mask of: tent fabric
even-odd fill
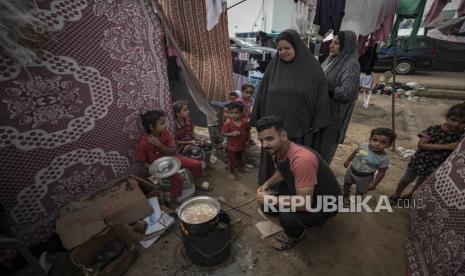
[[[410,213],[410,236],[406,244],[407,252],[407,275],[465,275],[465,269],[465,229],[465,190],[464,186],[465,172],[465,140],[464,138],[445,162],[414,192],[412,203],[414,203]]]
[[[205,1],[201,0],[159,0],[159,1],[170,23],[171,29],[176,40],[179,44],[183,55],[197,77],[208,100],[224,100],[228,93],[232,91],[232,87],[233,73],[232,69],[227,18],[226,13],[222,13],[218,23],[211,31],[207,31],[206,24],[206,8]]]
[[[195,74],[192,68],[188,63],[183,54],[178,55],[179,64],[182,70],[180,73],[180,78],[185,85],[188,91],[175,91],[182,95],[182,92],[189,92],[187,96],[184,100],[192,99],[195,104],[195,109],[202,112],[209,126],[218,125],[218,118],[217,113],[213,107],[209,103],[199,80]],[[151,2],[153,8],[158,15],[165,29],[167,39],[169,44],[175,49],[176,53],[182,53],[181,49],[178,42],[175,38],[171,27],[170,26],[170,22],[165,13],[162,6],[156,0]],[[197,124],[203,118],[193,118]],[[173,81],[170,85],[174,85]],[[177,87],[182,87],[182,85]]]
[[[167,72],[167,61],[164,51],[162,26],[148,1],[55,1],[38,1],[40,16],[53,30],[49,43],[38,50],[39,61],[22,66],[0,53],[0,85],[2,93],[0,103],[0,163],[1,169],[0,201],[13,221],[11,231],[29,243],[39,242],[47,238],[53,231],[58,208],[65,203],[94,192],[109,182],[140,170],[134,159],[137,140],[141,132],[139,115],[146,110],[161,109],[167,112],[169,127],[173,128],[173,120]]]

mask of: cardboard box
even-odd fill
[[[61,217],[56,222],[56,230],[60,237],[65,248],[71,249],[83,243],[99,232],[106,228],[106,225],[95,206],[92,202],[84,201],[77,201],[60,208]]]
[[[145,196],[140,189],[136,180],[132,178],[119,182],[109,188],[100,191],[90,199],[73,202],[59,209],[60,217],[56,223],[56,230],[60,237],[65,248],[71,249],[83,243],[107,227],[106,223],[113,223],[130,224],[148,216],[153,213],[153,209],[149,204]]]
[[[131,178],[130,178],[109,188],[99,192],[92,198],[92,202],[94,202],[103,219],[107,222],[126,224],[131,224],[153,213],[153,210],[149,204],[145,196],[139,187],[137,181]]]
[[[111,226],[103,232],[95,236],[71,252],[71,259],[74,265],[78,267],[84,275],[89,276],[93,275],[106,276],[106,275],[111,276],[123,275],[126,270],[128,269],[138,256],[135,246],[133,233],[129,227],[125,225],[118,224]],[[107,265],[99,272],[93,271],[90,267],[91,263],[101,251],[105,248],[106,244],[116,239],[122,240],[125,244],[125,250],[114,260]]]

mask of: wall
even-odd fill
[[[271,31],[271,23],[273,7],[273,1],[267,0],[248,0],[228,10],[228,27],[230,36],[235,36],[235,33],[242,32],[252,32],[261,30],[267,32]],[[228,8],[241,1],[239,0],[228,0],[227,2]]]

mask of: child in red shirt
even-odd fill
[[[255,89],[254,85],[248,84],[247,83],[242,85],[241,90],[242,96],[237,99],[237,101],[242,103],[244,105],[244,109],[243,113],[242,118],[249,120],[250,114],[251,113],[254,102],[253,98],[252,100],[252,95]]]
[[[192,121],[189,116],[189,110],[186,101],[177,101],[173,103],[173,109],[176,121],[175,137],[178,148],[178,152],[183,155],[194,159],[202,161],[203,167],[207,166],[212,169],[213,167],[210,160],[212,150],[212,146],[209,140],[200,136],[195,133],[194,125]]]
[[[231,179],[237,179],[236,168],[239,168],[240,171],[247,172],[248,170],[244,168],[243,155],[246,150],[247,144],[249,140],[249,129],[247,120],[242,118],[242,114],[244,107],[241,102],[233,102],[228,104],[229,113],[230,117],[225,123],[222,130],[223,135],[227,137],[228,155],[228,161]]]
[[[176,149],[175,142],[171,135],[166,128],[165,113],[162,111],[155,110],[157,111],[149,111],[141,115],[142,125],[144,128],[145,132],[141,137],[138,144],[136,155],[136,160],[144,162],[144,167],[149,168],[154,161],[165,156],[173,156],[179,159],[181,163],[181,167],[189,169],[193,173],[194,177],[200,177],[202,174],[201,162],[184,156],[176,155]],[[173,209],[177,209],[177,198],[182,194],[183,178],[181,174],[177,173],[170,177],[171,184],[170,189],[170,198],[169,207]]]
[[[242,96],[237,99],[237,101],[241,102],[244,106],[244,111],[242,117],[248,121],[249,121],[252,110],[254,103],[252,96],[255,89],[255,86],[247,83],[242,85],[241,90]],[[255,145],[254,141],[250,138],[250,128],[249,131],[249,144],[253,146]]]

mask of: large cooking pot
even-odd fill
[[[201,234],[207,234],[218,224],[219,220],[220,205],[219,201],[211,197],[207,196],[199,196],[186,200],[179,208],[178,213],[178,217],[181,222],[181,227],[182,231],[186,234],[192,234],[196,235]],[[186,215],[186,209],[196,204],[201,204],[199,203],[204,203],[208,204],[215,209],[215,212],[205,219],[198,223],[189,220],[189,219]]]

